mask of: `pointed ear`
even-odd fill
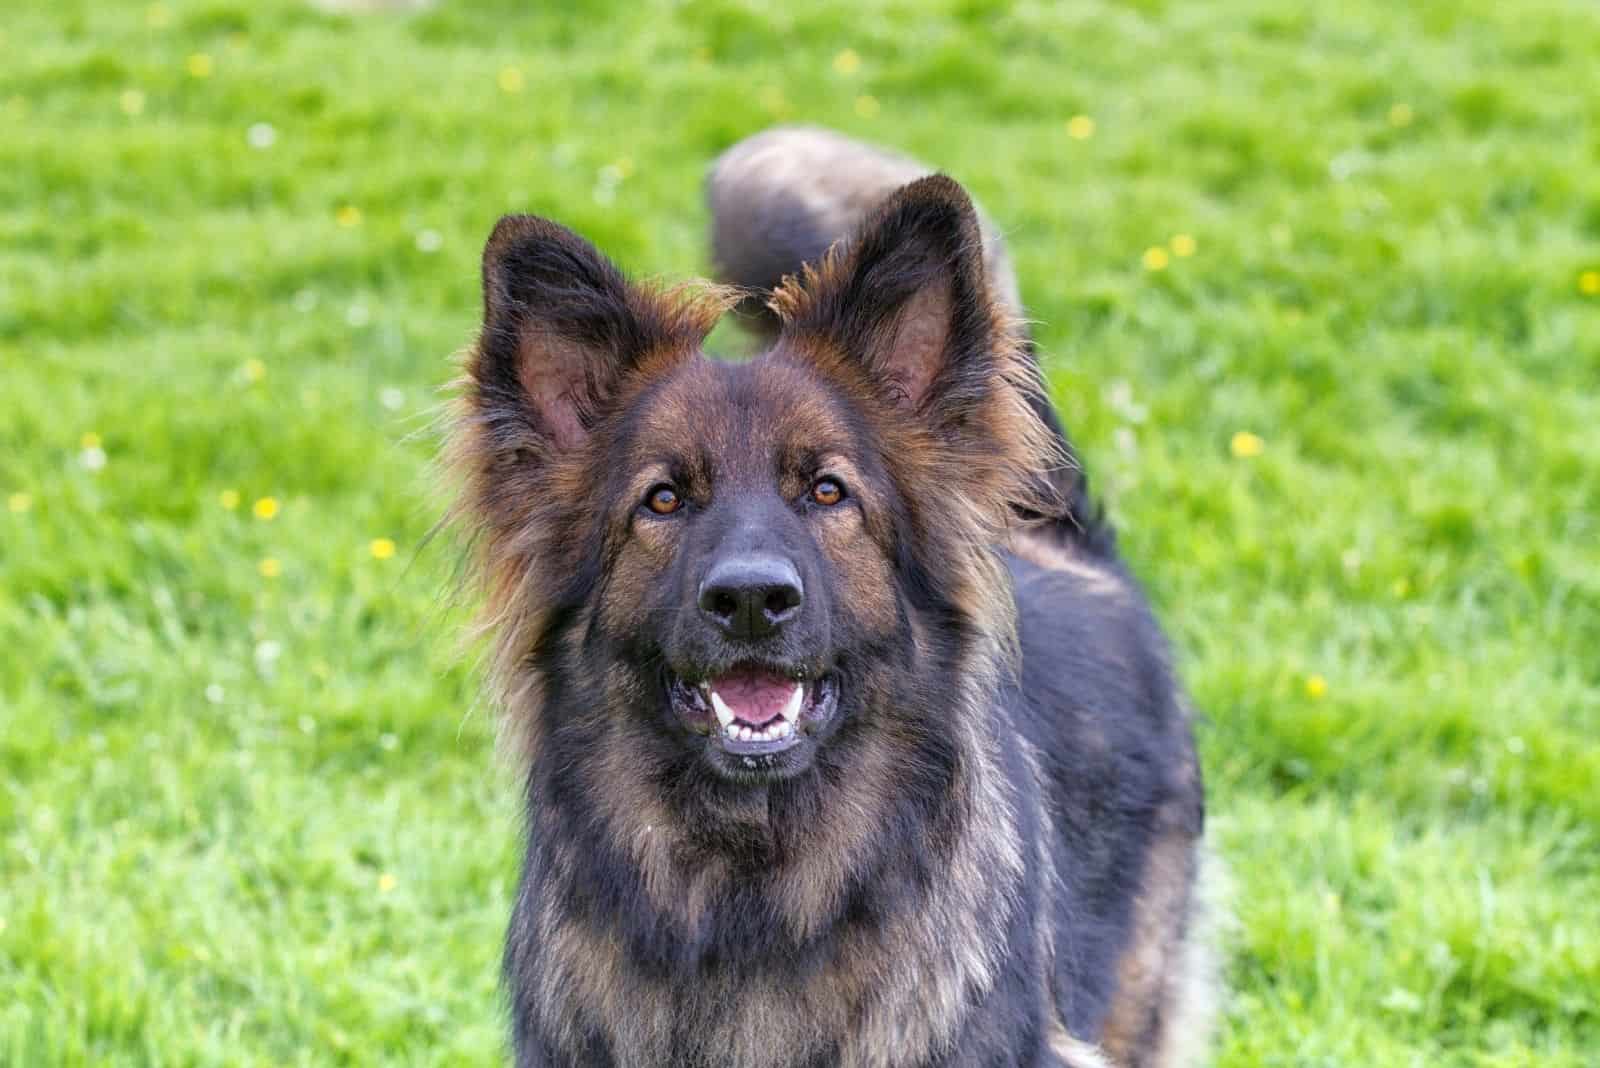
[[[500,220],[486,244],[483,257],[484,320],[478,346],[467,367],[476,403],[505,444],[561,452],[583,445],[622,377],[648,360],[693,352],[722,310],[708,302],[655,293],[631,285],[618,269],[583,238],[549,220],[527,215],[507,215]]]
[[[978,401],[996,382],[998,348],[1008,343],[1002,314],[985,278],[982,235],[975,209],[961,186],[947,176],[933,175],[903,186],[860,226],[854,237],[832,249],[821,265],[787,281],[774,297],[774,306],[791,337],[824,341],[861,367],[885,400],[899,407],[938,416],[956,416],[963,401]]]
[[[1037,364],[1003,294],[997,293],[986,276],[982,235],[974,205],[955,181],[937,174],[905,185],[864,221],[853,238],[834,246],[820,264],[784,281],[770,303],[783,325],[779,341],[856,396],[885,407],[890,417],[879,424],[888,438],[893,463],[931,484],[960,488],[981,524],[996,529],[1016,515],[1056,515],[1062,508],[1048,475],[1066,463],[1057,438],[1034,409],[1047,410]]]

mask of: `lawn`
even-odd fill
[[[699,178],[718,150],[773,121],[816,121],[903,147],[963,179],[1010,235],[1057,399],[1171,633],[1199,708],[1215,843],[1233,871],[1233,910],[1219,1066],[1594,1066],[1600,1056],[1600,78],[1600,11],[1585,0],[1293,6],[1273,0],[998,5],[733,2],[533,5],[445,0],[423,13],[338,16],[285,0],[10,3],[0,21],[0,1057],[4,1065],[491,1065],[505,1057],[496,967],[517,857],[514,773],[498,759],[450,539],[426,539],[449,494],[431,466],[452,363],[478,317],[477,253],[500,212],[546,212],[587,234],[635,273],[675,277],[706,270]]]

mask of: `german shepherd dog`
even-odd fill
[[[1069,1066],[1182,1066],[1202,1058],[1207,972],[1197,910],[1203,799],[1189,716],[1161,634],[1089,495],[1044,391],[1003,246],[955,180],[823,130],[778,128],[734,146],[710,174],[714,256],[731,288],[637,286],[581,237],[541,217],[506,216],[483,254],[484,323],[466,369],[454,448],[494,645],[494,684],[526,783],[527,846],[504,959],[516,1063],[523,1068]],[[710,360],[701,343],[723,312],[754,295],[765,348],[746,363]]]

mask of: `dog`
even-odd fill
[[[634,284],[581,236],[537,216],[502,217],[483,250],[483,327],[466,361],[452,452],[493,644],[492,684],[525,786],[527,841],[503,962],[515,1059],[520,1068],[1027,1066],[1173,1068],[1202,1060],[1211,982],[1201,900],[1203,794],[1189,711],[1161,632],[1093,500],[1044,389],[1004,244],[958,183],[912,161],[824,130],[779,127],[733,146],[709,173],[713,256],[725,283],[665,288]],[[764,351],[744,363],[708,359],[701,345],[716,321],[743,305]]]

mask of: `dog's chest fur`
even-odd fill
[[[616,934],[551,904],[550,882],[564,866],[554,853],[528,883],[546,886],[543,903],[525,902],[512,929],[508,962],[519,1010],[531,1013],[543,1033],[572,1064],[711,1066],[739,1065],[743,1068],[907,1068],[936,1062],[947,1053],[1003,966],[1023,863],[1012,798],[992,752],[993,741],[969,730],[964,740],[974,758],[963,762],[964,818],[943,870],[914,897],[877,916],[843,919],[826,937],[828,949],[802,971],[781,959],[751,966],[705,962],[689,976],[633,957]],[[808,856],[797,859],[793,879],[817,886],[841,872],[838,857]],[[803,896],[769,903],[793,928],[804,924],[816,900]],[[694,899],[696,873],[679,871],[681,900]]]

